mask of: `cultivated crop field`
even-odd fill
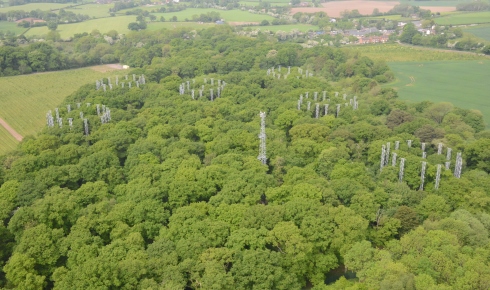
[[[10,126],[23,136],[31,135],[36,133],[45,126],[45,117],[48,110],[52,110],[62,102],[67,96],[75,91],[82,85],[88,83],[95,83],[95,80],[104,77],[124,73],[115,71],[109,72],[102,72],[96,71],[100,67],[71,70],[0,78],[0,117],[4,119]],[[0,133],[0,152],[4,152],[15,145],[16,141],[12,138],[4,138],[4,134],[8,134],[2,126]]]
[[[490,11],[483,12],[469,12],[453,13],[447,16],[442,17],[438,18],[434,18],[436,23],[442,25],[456,25],[471,24],[486,23],[490,23]]]
[[[480,56],[473,53],[427,48],[401,45],[393,43],[387,44],[365,45],[350,46],[343,49],[360,53],[376,60],[383,60],[387,62],[400,62],[423,61],[459,60],[488,60],[488,57]]]
[[[262,14],[257,14],[251,13],[247,11],[235,10],[228,10],[208,9],[204,9],[190,8],[185,10],[177,12],[161,13],[152,13],[159,19],[162,15],[167,21],[174,16],[176,16],[178,21],[185,21],[185,19],[192,20],[192,16],[195,15],[205,14],[209,12],[218,12],[223,19],[228,22],[259,22],[265,19],[270,21],[274,19],[274,18],[268,15]]]
[[[152,31],[163,29],[172,29],[176,28],[187,27],[192,28],[198,30],[207,28],[217,25],[213,23],[204,23],[200,24],[195,22],[150,22],[152,23],[148,23],[147,30]]]
[[[483,26],[473,27],[466,29],[465,28],[465,32],[471,33],[471,34],[475,35],[475,36],[485,40],[490,41],[490,25],[485,25]]]
[[[67,24],[63,24],[59,25],[57,30],[60,34],[61,37],[65,39],[73,36],[74,34],[86,32],[90,32],[96,29],[100,31],[101,33],[105,33],[111,30],[115,30],[119,33],[125,33],[129,32],[128,24],[136,21],[136,16],[133,15],[129,16],[124,16],[103,18],[86,21],[77,23]],[[25,36],[44,35],[48,33],[48,27],[36,27],[29,30]]]
[[[261,26],[257,26],[252,29],[259,29],[262,31],[268,30],[274,32],[280,31],[284,31],[288,32],[296,29],[297,30],[304,32],[311,30],[313,31],[318,29],[318,26],[311,25],[307,24],[295,24],[291,25],[279,25]]]
[[[0,155],[2,155],[16,148],[18,142],[4,127],[0,126]]]
[[[480,110],[483,114],[488,127],[490,124],[490,98],[487,97],[490,90],[490,84],[488,80],[490,69],[490,60],[482,60],[474,61],[454,61],[408,62],[388,63],[389,67],[394,71],[397,81],[389,85],[397,89],[400,99],[418,102],[424,101],[441,102],[450,102],[456,106],[469,109],[475,109]]]
[[[0,23],[0,31],[6,32],[8,31],[13,32],[16,34],[20,34],[27,30],[26,28],[20,27],[14,22],[10,22],[2,21]]]
[[[87,15],[95,18],[108,17],[110,16],[109,9],[114,7],[114,4],[86,4],[66,9],[66,10],[74,13],[77,14]]]
[[[72,3],[62,3],[64,4],[56,3],[29,3],[29,4],[14,6],[9,6],[1,8],[0,7],[0,12],[4,13],[9,11],[18,10],[29,11],[36,10],[38,9],[43,11],[60,9],[65,7],[73,5]]]

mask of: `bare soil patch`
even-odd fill
[[[23,137],[11,127],[10,126],[9,124],[2,119],[0,117],[0,125],[4,127],[16,140],[21,141],[22,141]]]
[[[116,70],[121,70],[123,69],[123,65],[119,64],[107,64],[105,65],[94,66],[90,67],[90,68],[95,71],[105,73],[103,72],[108,72]]]
[[[333,17],[341,17],[341,12],[346,10],[351,11],[356,9],[363,15],[371,15],[373,11],[376,7],[380,12],[387,12],[393,8],[394,6],[399,4],[399,2],[391,1],[361,1],[334,1],[325,3],[321,3],[323,7],[299,7],[291,9],[291,14],[294,14],[298,12],[308,13],[323,12],[327,13],[328,16]]]

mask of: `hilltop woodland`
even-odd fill
[[[480,113],[443,104],[400,102],[392,89],[380,89],[377,81],[392,77],[386,64],[328,46],[306,49],[296,44],[236,36],[228,27],[222,26],[196,32],[183,30],[129,34],[122,55],[127,59],[146,56],[152,58],[130,73],[146,76],[146,83],[131,87],[121,74],[118,87],[96,90],[95,83],[83,86],[59,105],[63,125],[44,129],[38,136],[25,138],[15,151],[1,158],[0,179],[0,288],[9,289],[403,289],[488,289],[490,285],[490,195],[490,132],[486,130]],[[388,143],[405,162],[403,182],[399,182],[399,161],[380,170],[381,146]],[[260,111],[266,112],[267,165],[258,161]],[[94,104],[104,105],[111,110],[111,121],[102,125]],[[453,177],[456,152],[462,152],[463,166],[461,178]],[[424,190],[420,190],[421,161],[427,161]],[[450,170],[444,170],[447,146],[453,149]],[[436,165],[443,164],[439,189],[435,190]],[[314,91],[319,93],[320,118],[315,117]],[[88,121],[89,133],[86,137],[80,111]],[[426,142],[427,159],[422,159],[421,142]],[[437,154],[438,143],[444,143],[443,155]],[[356,95],[358,110],[348,103]],[[304,95],[302,107],[297,110],[299,95]],[[223,89],[217,97],[218,79]],[[323,105],[331,104],[325,117]],[[67,117],[73,118],[73,128],[68,125]],[[214,89],[214,101],[210,100],[210,89]],[[395,141],[400,141],[399,150],[394,149]],[[342,104],[335,118],[336,104]],[[197,93],[204,86],[202,99]],[[406,140],[413,140],[410,149]]]

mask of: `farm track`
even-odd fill
[[[21,135],[17,132],[5,121],[1,118],[0,119],[0,125],[1,125],[17,140],[22,142],[23,136]]]

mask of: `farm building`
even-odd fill
[[[42,19],[29,17],[30,18],[25,18],[15,21],[17,23],[27,22],[31,24],[38,23],[45,23],[46,21]]]

